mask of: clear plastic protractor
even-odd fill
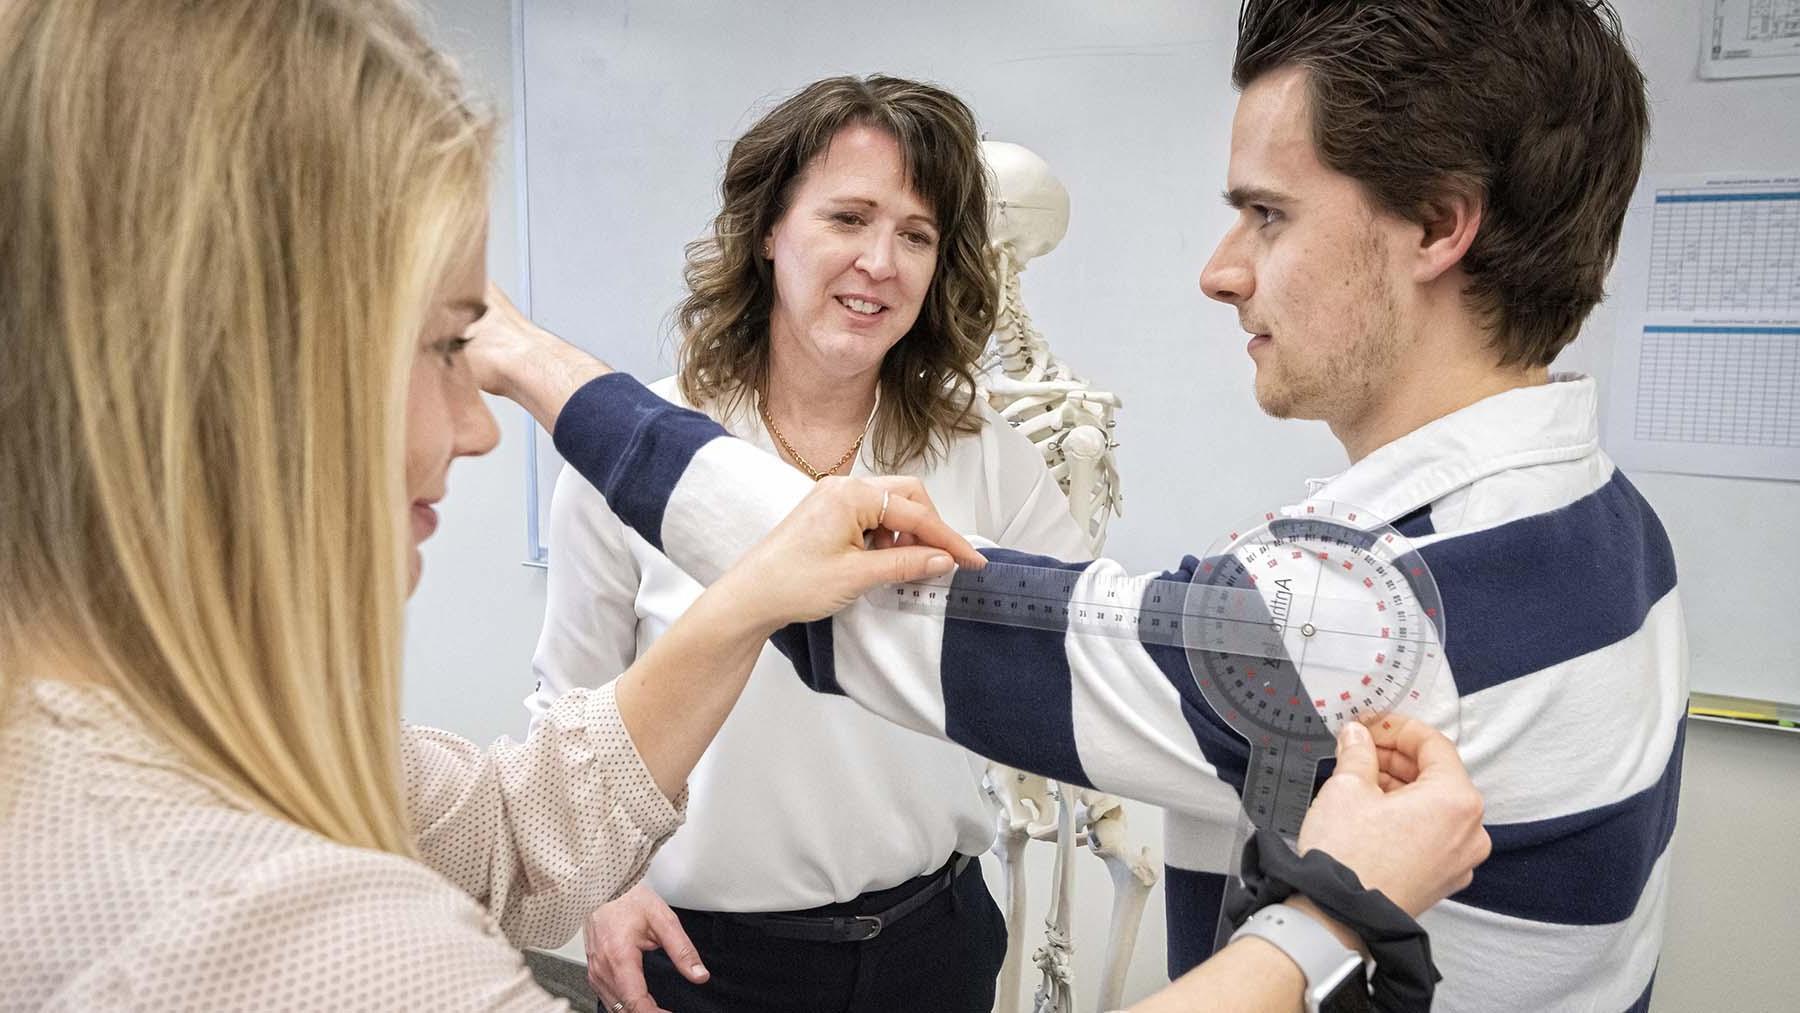
[[[1394,713],[1418,716],[1440,727],[1454,727],[1456,700],[1443,669],[1445,617],[1437,586],[1423,557],[1402,534],[1376,516],[1344,504],[1313,500],[1267,513],[1226,535],[1201,559],[1182,612],[1190,666],[1204,697],[1226,723],[1255,745],[1285,738],[1317,757],[1330,756],[1337,728],[1344,722]],[[1261,631],[1267,649],[1257,654],[1242,650],[1247,628]]]
[[[1253,745],[1294,748],[1295,761],[1330,757],[1340,723],[1395,713],[1419,717],[1442,729],[1456,728],[1458,701],[1443,664],[1445,617],[1436,585],[1423,558],[1404,536],[1372,514],[1341,504],[1315,500],[1269,512],[1223,537],[1187,574],[1160,578],[1124,575],[1113,568],[1051,568],[997,559],[981,570],[878,588],[867,599],[881,608],[951,620],[1034,628],[1069,636],[1113,637],[1184,649],[1201,696],[1220,719]]]
[[[869,594],[872,604],[903,613],[1038,629],[1066,636],[1117,637],[1184,649],[1193,679],[1210,710],[1246,742],[1237,832],[1225,872],[1235,880],[1244,843],[1256,828],[1296,841],[1326,760],[1335,756],[1336,732],[1346,721],[1376,722],[1389,715],[1412,716],[1455,736],[1461,705],[1444,658],[1448,616],[1426,560],[1407,537],[1376,515],[1343,503],[1311,500],[1265,513],[1225,535],[1179,579],[1125,576],[1103,567],[1052,568],[1002,561],[940,579],[892,585]],[[1230,938],[1231,926],[1221,912],[1218,941]],[[1221,758],[1220,774],[1233,781],[1229,760]]]

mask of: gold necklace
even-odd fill
[[[849,448],[830,468],[823,470],[816,469],[792,446],[779,429],[768,410],[764,399],[759,395],[758,410],[766,426],[784,452],[815,482],[835,473],[855,456],[865,441],[879,406],[880,395],[878,386],[875,402],[861,432]]]

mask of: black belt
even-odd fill
[[[720,914],[720,918],[752,927],[769,936],[800,941],[835,943],[864,942],[875,938],[886,928],[915,912],[950,887],[973,859],[967,855],[957,855],[914,892],[886,909],[873,914],[736,913]]]

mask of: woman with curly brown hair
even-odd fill
[[[679,373],[654,388],[669,400],[699,409],[808,476],[899,474],[919,476],[952,526],[1013,547],[1076,559],[1087,548],[1039,454],[976,398],[972,370],[992,328],[996,297],[986,268],[988,183],[972,114],[958,98],[929,84],[881,76],[819,80],[776,106],[733,145],[711,234],[688,248]],[[844,700],[810,693],[778,651],[767,648],[737,710],[691,780],[688,826],[653,864],[647,885],[598,910],[587,926],[590,978],[606,1005],[687,1010],[827,1009],[988,1010],[1005,945],[1004,924],[972,859],[990,846],[996,818],[980,787],[981,759],[878,720]],[[559,481],[550,513],[553,554],[533,714],[573,687],[595,685],[647,649],[701,590],[647,542],[624,527],[595,489],[570,470]]]

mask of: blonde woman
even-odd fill
[[[547,1009],[558,1005],[533,985],[514,946],[563,943],[592,908],[630,885],[682,818],[685,777],[733,703],[765,637],[787,622],[825,615],[880,581],[951,567],[951,554],[920,544],[863,552],[866,530],[906,531],[971,563],[980,559],[902,484],[833,483],[743,561],[736,588],[703,596],[689,617],[607,689],[566,695],[525,742],[481,750],[445,732],[399,726],[401,614],[453,460],[492,448],[497,432],[463,356],[467,328],[484,310],[484,222],[491,126],[395,4],[365,0],[21,0],[0,6],[0,547],[0,1005],[8,1009]]]

